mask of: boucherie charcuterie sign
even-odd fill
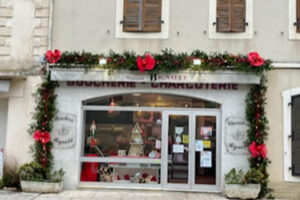
[[[153,74],[143,73],[132,71],[121,70],[116,72],[117,71],[101,70],[90,70],[87,74],[87,72],[81,69],[72,69],[50,68],[51,80],[56,81],[78,81],[93,82],[91,81],[100,82],[122,82],[145,83],[165,83],[188,84],[196,84],[200,83],[207,84],[260,84],[260,76],[253,74],[239,72],[227,71],[202,72],[192,71],[186,71],[175,73]]]
[[[230,83],[226,84],[215,84],[189,83],[191,84],[185,83],[148,83],[150,84],[146,84],[152,88],[165,89],[190,89],[211,90],[238,90],[238,84],[234,84]],[[72,87],[98,87],[107,88],[105,87],[114,88],[136,88],[138,84],[142,85],[141,83],[129,82],[96,82],[76,81],[67,81],[67,86]]]

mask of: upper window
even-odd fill
[[[117,0],[116,19],[116,38],[121,38],[144,39],[168,39],[169,35],[169,0]]]
[[[289,0],[289,38],[292,39],[300,39],[300,0]]]
[[[216,26],[217,32],[245,32],[246,28],[245,29],[246,23],[246,0],[217,0],[217,13]]]
[[[291,105],[292,107],[292,120],[291,118],[292,124],[292,131],[291,135],[292,151],[292,175],[296,176],[300,176],[300,95],[296,96],[293,96]]]
[[[209,38],[214,39],[251,39],[253,36],[253,0],[210,0],[209,3]]]
[[[300,88],[296,88],[287,90],[282,93],[283,97],[283,114],[284,136],[284,180],[291,182],[300,182]]]
[[[162,24],[161,15],[161,10],[162,6],[161,4],[161,0],[124,0],[123,26],[123,31],[128,32],[160,32],[161,30],[161,22]]]

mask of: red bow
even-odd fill
[[[35,140],[36,141],[38,142],[39,141],[43,144],[47,144],[50,140],[51,136],[50,136],[49,132],[45,131],[43,132],[39,130],[36,130],[33,136]]]
[[[47,59],[49,63],[56,63],[60,60],[61,56],[61,52],[59,50],[55,49],[53,53],[51,50],[48,50],[46,54],[46,59]]]
[[[265,144],[263,144],[257,145],[255,141],[253,141],[249,147],[249,149],[251,153],[253,158],[255,158],[261,156],[261,157],[266,158],[267,154],[267,149]]]
[[[155,60],[151,55],[147,54],[146,53],[144,60],[143,58],[139,56],[138,58],[137,56],[137,66],[141,72],[144,72],[146,70],[152,70],[154,68],[155,64]]]

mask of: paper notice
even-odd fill
[[[212,152],[210,151],[202,151],[200,155],[200,167],[205,168],[211,168],[212,166]]]
[[[196,140],[195,145],[195,150],[199,152],[203,151],[203,140]]]
[[[173,153],[184,153],[184,145],[177,144],[173,144]]]

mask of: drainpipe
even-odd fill
[[[51,50],[52,48],[52,28],[53,24],[52,26],[53,18],[52,20],[53,16],[53,10],[54,0],[50,0],[49,17],[49,21],[48,36],[48,50]]]

